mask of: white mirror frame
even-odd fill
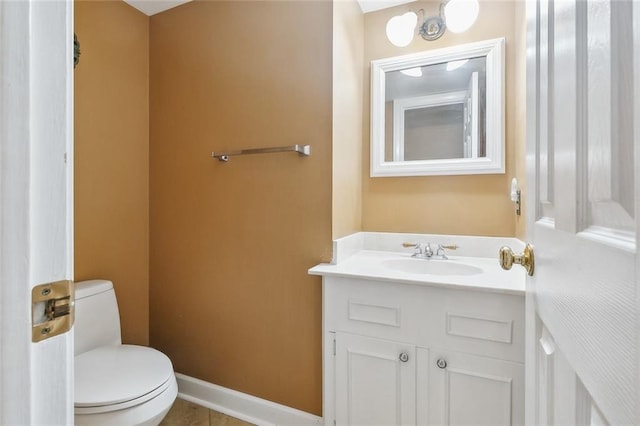
[[[390,58],[371,61],[371,162],[370,177],[490,174],[505,174],[505,119],[504,38],[494,39]],[[486,57],[486,157],[409,161],[385,161],[385,81],[387,72],[464,59],[482,57]]]

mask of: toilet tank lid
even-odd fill
[[[108,291],[113,289],[113,284],[110,280],[97,279],[93,280],[80,281],[75,283],[75,298],[76,300],[91,296]]]

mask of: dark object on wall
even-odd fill
[[[80,51],[80,45],[76,34],[74,32],[74,68],[78,65],[80,57],[81,52]]]

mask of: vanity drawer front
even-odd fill
[[[485,292],[434,289],[434,295],[429,300],[430,307],[429,314],[433,327],[428,327],[432,334],[427,337],[434,347],[440,347],[452,350],[483,355],[516,362],[524,362],[524,296],[519,296]]]
[[[416,288],[400,284],[380,283],[373,281],[362,282],[344,278],[332,278],[325,281],[324,295],[325,299],[325,320],[329,331],[342,331],[405,342],[414,343],[418,334],[420,302]]]

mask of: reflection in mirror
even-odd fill
[[[488,173],[504,173],[504,87],[503,72],[504,66],[503,39],[496,39],[372,62],[371,147],[372,157],[371,176],[397,176]]]
[[[459,61],[441,63],[388,72],[386,76],[385,99],[387,110],[384,129],[388,129],[385,139],[385,161],[406,161],[482,157],[486,156],[486,139],[484,125],[486,94],[485,57],[480,57]]]

